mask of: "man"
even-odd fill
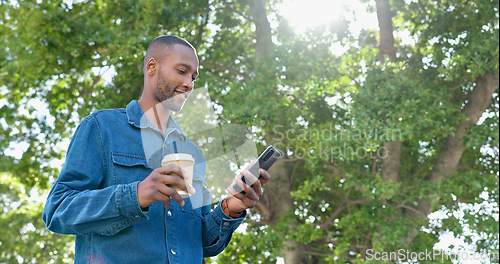
[[[76,234],[75,263],[201,263],[203,258],[217,255],[227,246],[234,231],[246,216],[246,209],[254,207],[262,193],[261,186],[271,178],[265,170],[259,171],[262,176],[259,180],[245,169],[245,176],[257,181],[251,188],[237,177],[233,182],[246,191],[238,194],[232,187],[228,188],[229,195],[212,212],[210,206],[210,196],[205,186],[205,161],[201,150],[188,139],[170,115],[170,111],[179,111],[192,91],[199,64],[195,49],[186,40],[173,36],[159,36],[149,45],[144,62],[144,89],[139,101],[131,101],[125,109],[118,109],[98,111],[86,117],[78,127],[68,149],[65,164],[48,197],[43,214],[43,219],[50,230],[61,234]],[[193,186],[184,183],[184,171],[175,165],[161,166],[161,159],[165,154],[174,153],[174,149],[182,153],[189,153],[195,158]],[[182,199],[173,186],[191,193],[191,198]],[[158,147],[159,151],[148,151]]]

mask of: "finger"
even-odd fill
[[[190,193],[195,189],[191,186],[188,187],[188,185],[184,180],[184,179],[175,174],[173,175],[156,174],[156,179],[155,179],[157,183],[165,185],[170,187],[175,186]]]
[[[196,193],[196,189],[191,185],[189,183],[185,182],[187,188],[187,192],[192,195],[194,195]]]
[[[185,179],[175,174],[172,175],[168,175],[168,176],[176,178],[176,183],[169,185],[174,185],[184,190],[193,195],[194,193],[195,195],[196,191],[194,187],[184,180]]]
[[[258,181],[258,178],[253,173],[248,170],[244,170],[246,171],[243,171],[243,175],[245,176],[246,181],[249,186],[253,185],[254,183]]]
[[[175,189],[171,188],[172,190],[172,195],[170,195],[171,199],[172,199],[178,203],[181,207],[185,205],[185,202],[178,192]]]
[[[245,184],[245,188],[244,190],[246,194],[245,193],[245,197],[253,201],[257,201],[259,200],[259,196],[258,196],[253,188]],[[259,183],[260,185],[260,182]]]
[[[168,197],[168,206],[170,203],[170,198],[177,202],[180,206],[184,206],[184,201],[180,195],[175,189],[170,186],[159,184],[156,188],[161,194],[167,197]],[[165,202],[166,202],[166,200],[162,200]]]
[[[167,209],[169,208],[170,204],[170,197],[166,196],[168,197],[163,201],[164,205],[164,208]]]
[[[244,197],[245,195],[241,192],[245,190],[245,186],[247,186],[240,178],[236,178],[231,186],[227,188],[228,194],[229,194],[238,198],[239,199],[245,198]],[[236,185],[237,187],[234,186]]]
[[[184,178],[185,173],[182,168],[174,164],[172,164],[170,163],[165,166],[158,168],[154,171],[159,174],[168,175],[175,174],[181,177],[182,178]]]
[[[229,187],[227,188],[228,196],[229,197],[234,197],[238,199],[239,200],[245,199],[245,195],[241,192],[239,192],[235,190],[233,189],[235,188]]]
[[[177,191],[176,189],[166,186],[165,185],[166,189],[164,189],[166,195],[168,196],[175,201],[181,206],[184,206],[185,203],[183,199]]]
[[[262,185],[260,181],[256,181],[252,187],[251,187],[254,191],[257,196],[260,197],[261,197],[263,192],[262,189]]]
[[[229,187],[228,189],[228,193],[229,193],[226,199],[228,202],[228,206],[229,204],[229,200],[231,200],[231,205],[234,210],[238,211],[242,211],[253,206],[250,206],[255,203],[246,197],[243,193],[235,191],[234,190],[233,188]]]
[[[159,175],[160,179],[164,184],[175,185],[193,195],[193,194],[197,193],[194,187],[186,182],[185,181],[186,172],[181,168],[173,164],[168,164],[167,166],[158,169],[162,169],[155,172]],[[169,177],[168,179],[164,176],[169,176],[177,178],[181,180],[183,184],[179,185],[174,183],[170,183]],[[169,168],[169,165],[170,165],[174,166]],[[185,184],[185,188],[183,187]],[[178,171],[181,170],[181,172]]]
[[[265,170],[261,168],[259,169],[259,173],[261,177],[259,179],[262,184],[262,185],[269,181],[271,178],[270,174]]]
[[[170,196],[169,198],[168,193],[169,192],[164,189],[169,187],[159,183],[153,183],[150,187],[150,189],[146,191],[149,193],[147,194],[153,202],[158,201],[160,201],[164,203],[164,207],[167,208],[170,206]]]

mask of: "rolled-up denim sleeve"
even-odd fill
[[[82,234],[97,233],[103,235],[112,235],[142,219],[147,218],[147,214],[141,210],[137,200],[137,182],[100,188],[107,174],[106,159],[108,154],[104,151],[106,147],[101,135],[98,124],[90,115],[79,125],[69,146],[65,162],[60,174],[49,193],[42,216],[49,230],[57,233],[68,234]]]
[[[203,222],[203,257],[210,257],[215,256],[222,252],[226,248],[229,243],[234,232],[243,221],[246,217],[247,214],[245,210],[240,218],[232,218],[225,214],[221,207],[221,202],[219,202],[218,206],[212,211],[204,217]]]

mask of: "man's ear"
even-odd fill
[[[150,58],[146,64],[146,69],[145,73],[150,76],[153,76],[156,72],[158,68],[158,63],[154,58]]]

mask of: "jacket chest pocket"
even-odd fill
[[[127,153],[117,152],[112,152],[112,160],[113,164],[112,166],[113,184],[125,184],[143,180],[153,171],[148,166],[145,157],[140,155]]]

